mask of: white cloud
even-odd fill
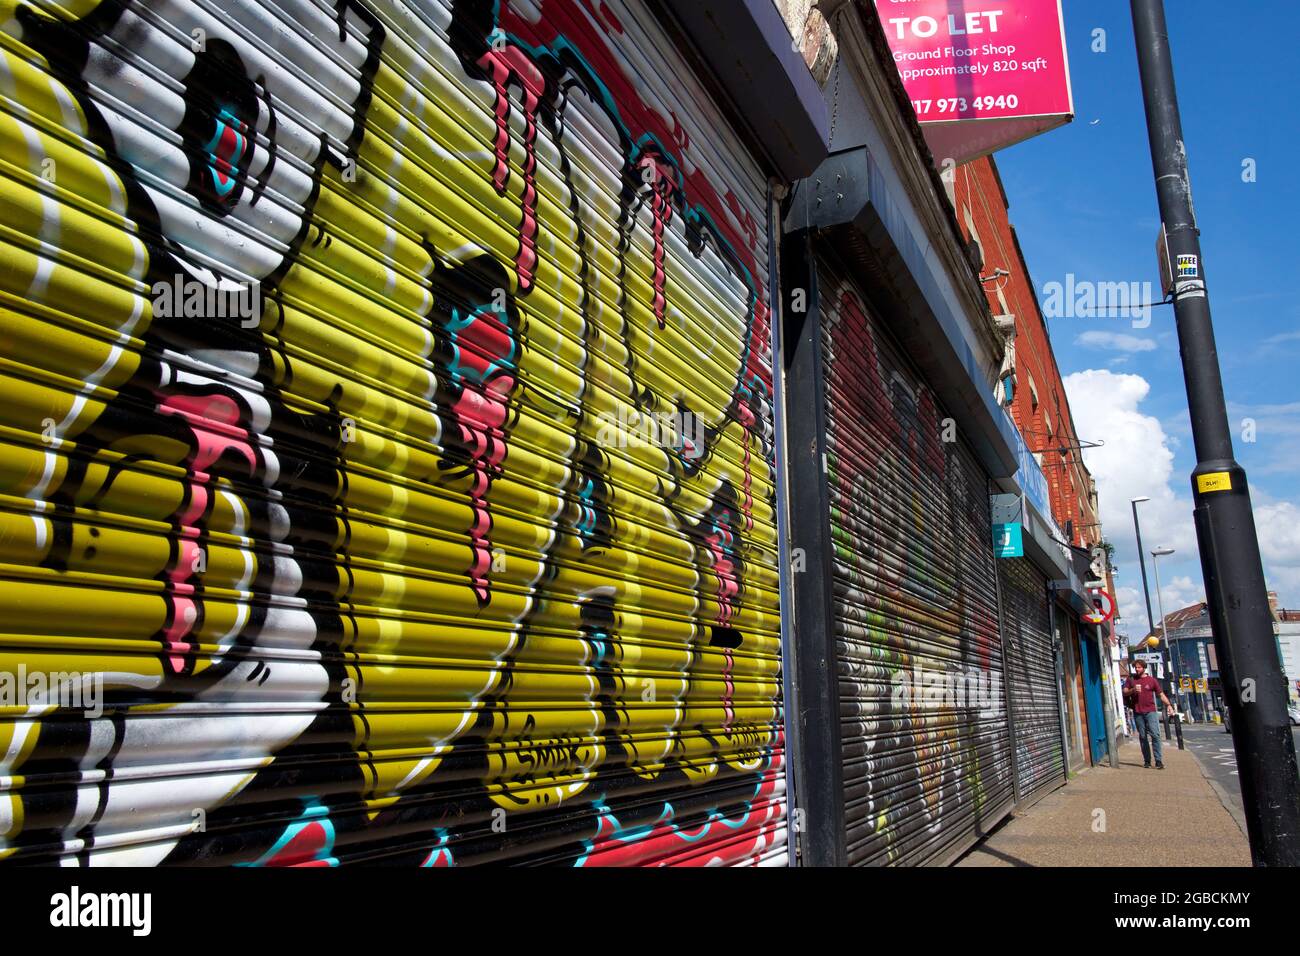
[[[1256,527],[1267,581],[1270,588],[1278,592],[1284,606],[1295,606],[1300,595],[1300,508],[1287,500],[1263,504],[1256,502],[1254,509]]]
[[[1132,353],[1156,350],[1158,346],[1155,340],[1124,333],[1101,331],[1089,331],[1081,334],[1075,340],[1077,345],[1104,350]]]
[[[1287,342],[1300,340],[1300,330],[1296,330],[1272,336],[1263,342],[1264,347],[1275,346]]]
[[[1165,614],[1171,614],[1175,611],[1205,600],[1204,589],[1199,578],[1194,579],[1186,575],[1180,575],[1169,579],[1162,576],[1161,585],[1161,593]],[[1160,613],[1156,596],[1153,592],[1153,600],[1156,616]]]
[[[1260,539],[1261,550],[1265,561],[1300,565],[1300,508],[1291,502],[1281,501],[1273,503],[1257,505],[1254,510],[1257,529]]]
[[[1128,638],[1130,643],[1135,642],[1148,632],[1142,593],[1137,587],[1116,585],[1116,596],[1119,607],[1119,619],[1117,625],[1118,632]]]
[[[1123,585],[1117,585],[1117,597],[1129,636],[1137,638],[1146,632],[1146,614],[1142,595],[1130,499],[1146,495],[1152,500],[1138,505],[1154,614],[1159,617],[1150,551],[1157,546],[1174,547],[1178,556],[1161,559],[1166,614],[1203,598],[1198,576],[1167,577],[1176,571],[1193,571],[1198,564],[1190,491],[1176,492],[1172,484],[1174,456],[1170,439],[1158,419],[1139,410],[1151,387],[1142,376],[1092,368],[1066,377],[1064,381],[1077,431],[1081,440],[1104,440],[1105,446],[1084,450],[1085,462],[1097,482],[1103,535],[1116,547],[1115,563],[1120,567]],[[1186,476],[1178,476],[1179,485],[1185,485]]]
[[[1084,450],[1085,463],[1097,481],[1102,533],[1116,548],[1115,562],[1121,571],[1116,590],[1123,628],[1133,640],[1146,633],[1146,618],[1130,500],[1145,495],[1152,500],[1138,504],[1153,614],[1159,617],[1155,575],[1150,551],[1159,546],[1175,548],[1176,555],[1160,558],[1161,588],[1166,614],[1204,599],[1188,475],[1174,473],[1174,450],[1180,442],[1157,418],[1143,413],[1141,407],[1150,392],[1150,385],[1142,376],[1092,368],[1066,377],[1064,381],[1077,431],[1082,440],[1104,440],[1105,446]],[[1255,520],[1268,587],[1278,592],[1283,606],[1300,606],[1300,505],[1292,501],[1271,499],[1257,488],[1254,495]],[[1272,428],[1282,431],[1297,405],[1261,406],[1253,410]]]

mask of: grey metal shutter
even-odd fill
[[[38,701],[0,708],[0,859],[72,863],[304,865],[351,863],[784,864],[786,853],[767,257],[767,173],[668,29],[640,2],[444,0],[32,0],[0,25],[0,666],[103,683],[103,713]]]
[[[987,477],[960,439],[944,442],[944,416],[928,386],[911,369],[851,284],[824,263],[819,273],[826,375],[827,464],[834,555],[834,608],[838,658],[848,861],[856,865],[941,863],[960,853],[1007,812],[1014,797],[1007,722],[1004,703]]]
[[[1004,638],[1007,656],[1007,676],[1012,712],[1021,804],[1029,803],[1065,782],[1061,715],[1046,577],[1026,557],[998,561],[1002,585]]]

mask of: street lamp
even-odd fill
[[[1163,607],[1162,592],[1158,570],[1158,557],[1175,554],[1175,550],[1168,548],[1157,548],[1152,551],[1153,561],[1153,569],[1156,580],[1157,602],[1161,620],[1161,636],[1165,646],[1167,658],[1171,647],[1167,632],[1167,624]],[[1182,706],[1181,687],[1179,681],[1181,670],[1180,654],[1172,669],[1171,687],[1174,691],[1175,701],[1179,702],[1179,710]]]
[[[1131,503],[1139,559],[1148,621],[1148,633],[1154,633],[1154,628],[1149,591],[1142,544],[1141,540],[1137,504],[1151,500],[1149,496],[1140,496],[1130,499]]]
[[[1141,539],[1137,505],[1151,500],[1149,496],[1140,496],[1130,499],[1131,503],[1142,580],[1146,611],[1148,620],[1148,634],[1154,634],[1154,623],[1150,598],[1147,574],[1145,568],[1144,554]],[[1166,741],[1172,739],[1167,714],[1164,719],[1164,732]]]
[[[1158,548],[1151,553],[1151,565],[1156,571],[1156,600],[1160,609],[1160,635],[1165,642],[1165,663],[1173,663],[1169,651],[1169,629],[1165,620],[1165,599],[1160,592],[1160,559],[1165,555],[1174,553],[1174,548]],[[1183,718],[1175,713],[1174,718],[1174,734],[1178,734],[1178,749],[1183,750]],[[1173,674],[1168,682],[1174,692],[1174,701],[1177,705],[1179,692],[1178,681],[1178,675],[1171,666],[1170,670]]]

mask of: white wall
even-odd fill
[[[1300,697],[1297,693],[1296,682],[1300,680],[1300,622],[1282,622],[1277,625],[1279,629],[1278,640],[1283,660],[1283,667],[1287,676],[1290,699],[1294,700]]]
[[[1115,734],[1117,738],[1127,735],[1126,715],[1122,691],[1122,683],[1119,671],[1119,662],[1122,651],[1119,645],[1110,648],[1110,678],[1109,683],[1113,699],[1112,703],[1115,727]],[[1119,643],[1124,643],[1122,637]]]

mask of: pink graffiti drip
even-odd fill
[[[270,867],[328,867],[332,865],[329,859],[323,858],[329,851],[331,841],[327,830],[318,822],[311,822],[304,826],[263,865]]]
[[[736,601],[739,593],[739,582],[735,563],[730,554],[734,544],[730,530],[719,524],[716,531],[707,538],[707,547],[713,559],[713,571],[717,581],[715,596],[719,606],[716,622],[719,626],[727,626],[734,617]]]
[[[192,471],[189,484],[190,488],[189,501],[185,511],[179,517],[179,521],[182,526],[188,528],[196,525],[208,510],[210,496],[206,486],[211,477],[204,472]]]
[[[755,343],[770,343],[770,323],[771,311],[762,295],[761,286],[754,306],[754,319],[751,341]],[[771,370],[765,366],[760,349],[750,349],[747,371],[751,377],[761,381],[770,389],[772,385]]]
[[[644,87],[601,25],[601,19],[581,14],[574,6],[546,4],[545,16],[533,17],[509,4],[500,4],[499,28],[533,46],[557,49],[564,45],[578,50],[593,73],[606,85],[610,98],[619,104],[619,118],[638,143],[649,139],[672,147],[676,155],[684,158],[691,149],[690,138],[677,119],[664,111],[659,101],[645,96]],[[757,224],[738,222],[732,208],[711,180],[707,163],[683,164],[677,187],[688,198],[691,208],[703,211],[718,227],[748,275],[757,298],[746,374],[771,389],[772,377],[762,358],[769,342],[763,284],[764,269],[758,261],[757,250],[760,245],[747,240],[757,233]]]
[[[218,184],[223,190],[228,188],[234,177],[235,162],[242,151],[242,144],[240,134],[234,127],[223,124],[218,134],[218,140],[212,165],[214,176]]]
[[[734,657],[732,648],[725,648],[723,651],[725,662],[723,670],[724,692],[722,700],[724,715],[722,729],[729,733],[736,717],[734,705],[735,685],[733,676],[734,664]]]
[[[538,232],[537,214],[536,159],[537,110],[545,89],[545,82],[540,70],[525,51],[514,45],[506,45],[501,48],[488,49],[476,63],[491,75],[495,93],[494,113],[496,126],[493,183],[498,194],[504,195],[509,179],[509,155],[511,140],[509,125],[510,105],[508,88],[512,81],[521,88],[525,123],[522,208],[519,232],[519,248],[516,258],[516,272],[521,293],[528,291],[533,285],[537,263],[536,241]]]
[[[733,218],[738,224],[751,248],[756,247],[758,242],[758,225],[754,218],[744,207],[733,191],[728,190],[725,194],[724,201]]]
[[[614,32],[623,35],[624,29],[619,20],[602,0],[597,0],[593,6],[592,0],[587,0],[584,4],[591,11],[594,6],[595,11],[603,22]]]
[[[853,395],[869,407],[875,406],[875,419],[884,427],[889,443],[901,440],[902,432],[894,406],[880,369],[880,361],[873,331],[866,314],[856,296],[846,291],[841,298],[841,322],[854,337],[864,352],[862,364],[866,377],[854,376],[846,382],[853,387]],[[878,460],[878,454],[868,462],[868,466],[875,466]]]
[[[491,558],[490,547],[490,519],[487,502],[490,480],[481,461],[477,461],[469,492],[474,517],[469,529],[471,544],[471,561],[468,574],[477,600],[484,603],[489,599]]]
[[[439,846],[432,849],[421,866],[428,868],[451,868],[454,864],[450,850],[443,846]]]
[[[651,206],[653,218],[652,236],[653,241],[653,310],[659,329],[665,328],[666,297],[665,247],[664,237],[666,227],[671,223],[673,182],[672,168],[659,157],[647,154],[639,161],[638,166],[644,178],[646,170],[650,170],[653,178],[649,181],[651,188]]]
[[[201,396],[181,395],[166,395],[161,397],[158,408],[161,413],[181,416],[189,424],[197,449],[190,462],[192,471],[207,471],[223,454],[230,451],[247,463],[250,474],[256,469],[257,459],[248,430],[238,426],[241,413],[238,405],[231,397],[220,395]],[[213,424],[224,426],[220,432],[210,428]]]
[[[175,674],[181,673],[184,669],[188,655],[197,650],[197,644],[181,639],[188,635],[197,619],[197,608],[193,599],[172,593],[169,597],[172,614],[172,618],[165,630],[164,648],[167,653],[167,661]]]
[[[485,428],[472,423],[468,416],[474,407],[483,403],[482,399],[466,401],[464,395],[455,404],[452,409],[457,418],[462,442],[470,449],[473,470],[469,491],[473,517],[469,532],[472,556],[468,573],[475,596],[482,603],[487,603],[490,593],[490,574],[492,561],[491,524],[488,497],[492,480],[500,473],[500,467],[506,456],[506,445],[501,427],[505,417],[505,399],[513,385],[513,378],[489,388],[489,401],[500,411],[493,424]]]
[[[196,641],[187,640],[198,620],[199,610],[191,580],[199,551],[197,542],[198,528],[210,505],[211,466],[227,452],[246,463],[250,476],[257,470],[257,458],[248,429],[240,427],[241,411],[237,402],[228,396],[158,393],[158,411],[181,418],[189,427],[194,451],[187,463],[187,505],[175,516],[181,527],[176,561],[166,572],[166,598],[170,612],[163,636],[165,659],[173,674],[183,674],[189,657],[199,649]]]
[[[752,453],[753,430],[756,420],[752,410],[747,402],[741,401],[738,407],[738,415],[743,428],[743,452],[742,467],[743,471],[742,492],[742,503],[741,508],[746,532],[754,528],[753,512],[753,496]]]
[[[468,451],[473,467],[469,493],[474,515],[469,531],[472,556],[468,573],[475,596],[480,603],[486,603],[490,597],[491,545],[491,520],[488,497],[492,480],[499,474],[507,453],[504,427],[508,411],[507,402],[515,384],[515,376],[505,370],[515,348],[509,329],[494,311],[479,311],[471,323],[457,334],[458,362],[462,376],[468,380],[451,409],[457,424],[462,444]]]

